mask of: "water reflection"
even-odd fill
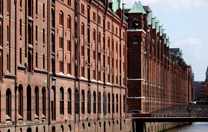
[[[169,132],[207,132],[208,130],[208,123],[194,123],[191,125],[183,127],[168,131]]]

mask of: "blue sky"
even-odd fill
[[[140,0],[144,5],[149,5],[153,11],[153,15],[157,17],[162,25],[164,25],[165,31],[169,36],[171,42],[170,47],[177,47],[181,48],[183,52],[183,56],[188,64],[192,66],[195,78],[195,80],[205,80],[205,75],[206,69],[208,65],[208,0]],[[131,7],[134,2],[139,0],[125,0],[126,7]]]

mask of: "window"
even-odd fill
[[[20,33],[21,36],[22,34],[22,19],[20,19],[20,24],[19,22],[20,26],[19,28],[21,29],[19,29]]]
[[[96,30],[94,28],[93,33],[93,40],[96,41]]]
[[[81,101],[82,105],[82,114],[86,113],[85,112],[85,92],[86,91],[82,90],[82,103]]]
[[[71,63],[67,63],[67,74],[71,74]]]
[[[2,16],[3,12],[3,0],[0,0],[0,13]]]
[[[110,113],[110,93],[108,93],[108,113]]]
[[[45,44],[45,29],[43,29],[43,44]]]
[[[43,19],[45,19],[45,4],[43,2]]]
[[[20,7],[22,8],[22,0],[19,0]]]
[[[81,34],[84,35],[85,33],[85,26],[83,22],[81,25]]]
[[[64,90],[62,86],[60,89],[60,114],[64,114]]]
[[[67,3],[70,7],[71,5],[71,0],[68,0]]]
[[[107,99],[105,91],[103,94],[103,112],[105,116],[107,112]]]
[[[31,88],[29,85],[27,88],[27,98],[26,96],[27,100],[27,120],[31,120],[31,113],[32,115],[31,110],[32,110],[31,107],[31,102],[32,104],[31,99]]]
[[[93,113],[96,113],[96,92],[93,92]]]
[[[29,44],[33,44],[33,23],[30,21],[29,20],[28,27],[28,42]]]
[[[59,48],[62,48],[63,50],[64,46],[64,40],[62,36],[60,36],[59,39]]]
[[[67,50],[70,51],[71,51],[71,40],[67,40]]]
[[[35,87],[35,114],[38,115],[39,115],[39,91],[38,87]]]
[[[10,28],[11,27],[7,26],[7,40],[9,43],[10,39]]]
[[[71,114],[72,112],[72,108],[71,107],[72,103],[71,105],[72,98],[71,89],[69,87],[68,92],[68,114]]]
[[[46,90],[44,86],[42,89],[42,111],[43,115],[46,115]]]
[[[59,16],[59,24],[63,26],[64,24],[64,15],[62,11],[60,11]]]
[[[10,12],[10,7],[11,3],[10,0],[7,0],[7,12]]]
[[[81,13],[84,14],[85,10],[84,4],[81,3]]]
[[[64,65],[63,61],[60,61],[59,64],[59,68],[60,70],[59,71],[63,73],[64,73]]]
[[[80,101],[79,92],[77,88],[75,91],[75,113],[78,114],[79,114],[80,109],[79,104],[80,106]]]
[[[7,89],[6,94],[6,113],[11,119],[11,113],[12,115],[11,111],[12,113],[12,97],[10,89]]]
[[[7,71],[10,72],[10,67],[11,69],[10,64],[10,57],[8,53],[7,55]]]
[[[28,71],[31,72],[32,72],[33,68],[33,57],[32,53],[33,55],[32,50],[29,50],[28,53]]]
[[[45,69],[45,54],[43,54],[43,69]]]
[[[116,94],[116,111],[118,114],[118,94]]]
[[[112,113],[115,113],[115,110],[114,107],[115,109],[114,102],[115,104],[114,99],[114,94],[112,94]]]
[[[72,16],[68,15],[67,22],[67,26],[70,30],[71,28],[71,17]]]
[[[28,9],[27,13],[28,11],[28,16],[32,17],[33,15],[33,1],[32,0],[28,0]]]
[[[21,85],[19,85],[18,90],[18,111],[19,115],[23,116],[23,86]]]
[[[98,96],[98,113],[101,113],[101,93],[99,91]]]
[[[38,53],[36,52],[35,59],[36,57],[35,63],[37,68],[38,66]]]
[[[36,14],[38,14],[38,0],[36,0]]]
[[[38,40],[38,26],[36,26],[35,31],[35,38],[37,42]]]
[[[51,93],[51,114],[52,120],[55,120],[56,118],[56,102],[55,104],[56,100],[56,92],[55,88],[56,90],[55,86],[52,86]],[[55,130],[55,129],[54,128],[54,130]],[[53,130],[52,129],[52,131],[53,131]]]
[[[87,106],[88,110],[89,115],[91,112],[91,94],[89,90],[87,94],[88,100]]]
[[[123,110],[124,114],[126,111],[126,107],[125,106],[126,102],[126,98],[124,94],[123,99]]]

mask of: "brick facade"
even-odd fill
[[[157,20],[151,16],[151,11],[149,7],[144,6],[139,3],[135,3],[133,8],[126,10],[126,14],[128,18],[127,22],[128,22],[128,83],[128,108],[129,112],[150,113],[166,108],[177,105],[187,104],[191,102],[192,96],[192,74],[191,67],[186,64],[181,56],[181,53],[179,49],[174,49],[169,47],[169,41],[167,35],[162,30],[162,28]],[[134,7],[139,6],[141,7]]]
[[[110,9],[105,1],[85,0],[53,0],[49,1],[45,0],[7,0],[0,0],[0,80],[1,97],[0,100],[0,131],[15,132],[30,132],[34,131],[47,132],[63,131],[61,132],[71,131],[75,132],[82,131],[95,131],[104,132],[119,131],[123,132],[131,129],[130,121],[126,117],[125,105],[126,101],[126,56],[125,56],[127,40],[126,35],[127,24],[121,16],[117,15]]]

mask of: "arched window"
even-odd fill
[[[101,113],[101,92],[99,92],[98,95],[98,113]]]
[[[51,112],[52,120],[55,120],[56,118],[56,103],[55,105],[56,99],[56,92],[55,88],[56,90],[55,86],[52,86],[51,93]],[[52,128],[52,130],[53,130],[53,129]],[[54,130],[55,130],[55,129],[54,128]]]
[[[38,115],[39,115],[39,88],[37,87],[35,87],[35,114]]]
[[[52,127],[52,132],[56,132],[55,126]]]
[[[12,107],[12,97],[10,89],[7,89],[6,94],[6,114],[10,117],[11,117]]]
[[[36,132],[38,132],[38,127],[36,127]]]
[[[31,88],[29,85],[27,88],[27,120],[31,120],[31,102],[32,104],[31,99]]]
[[[59,24],[63,26],[64,24],[64,15],[63,11],[60,11],[59,16]]]
[[[79,90],[77,88],[75,91],[75,113],[78,114],[79,114],[80,108],[79,104],[80,104]]]
[[[105,116],[107,112],[107,99],[105,91],[103,94],[103,112]]]
[[[87,103],[88,111],[89,115],[91,112],[91,94],[89,90],[87,95],[88,99],[88,105]]]
[[[46,90],[44,86],[42,89],[42,111],[43,115],[46,115]]]
[[[60,89],[60,114],[64,114],[64,90],[62,86]]]
[[[96,92],[94,90],[93,95],[93,113],[96,113]]]
[[[85,91],[83,89],[81,93],[82,94],[81,98],[82,96],[82,114],[86,113],[85,112]]]
[[[18,90],[18,111],[19,115],[23,116],[23,86],[21,85],[19,85]]]
[[[71,93],[71,89],[69,87],[68,92],[68,113],[71,114],[72,113],[71,102],[72,98],[71,95],[72,97]]]
[[[110,113],[110,93],[108,93],[108,113]]]
[[[29,128],[28,127],[27,132],[32,132],[32,130],[33,129]]]

